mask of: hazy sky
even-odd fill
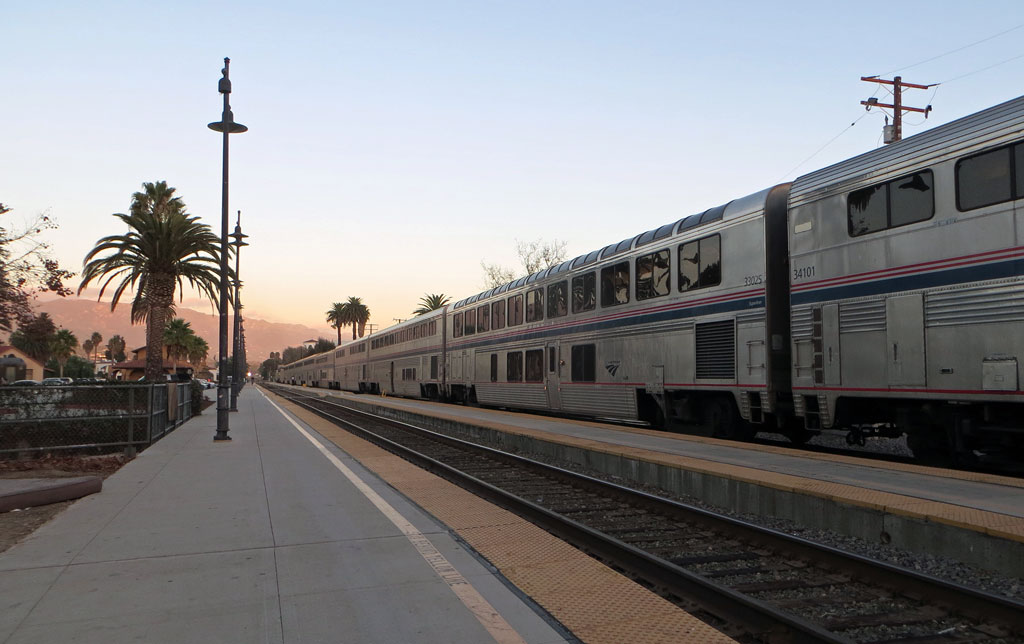
[[[858,104],[871,95],[891,103],[888,92],[858,79],[863,75],[900,73],[908,83],[943,83],[934,90],[905,92],[905,104],[935,106],[929,119],[907,115],[905,136],[1024,94],[1024,4],[1019,0],[915,3],[567,1],[146,3],[93,1],[5,3],[0,76],[0,201],[14,209],[13,220],[48,211],[61,228],[48,236],[61,263],[75,271],[98,237],[125,232],[111,213],[127,211],[131,195],[146,181],[167,180],[190,208],[220,232],[221,138],[205,126],[222,112],[217,86],[224,55],[232,58],[233,112],[251,131],[231,138],[231,213],[240,209],[251,244],[242,254],[243,300],[250,316],[320,326],[331,303],[359,295],[382,327],[408,316],[424,293],[443,293],[458,299],[484,290],[480,260],[514,265],[514,239],[563,239],[572,257],[879,146],[883,116]],[[856,120],[856,125],[801,164]]]

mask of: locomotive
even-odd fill
[[[918,457],[969,460],[1018,458],[1024,442],[1024,401],[1020,363],[1024,347],[1024,101],[1021,97],[753,194],[674,221],[317,355],[281,367],[276,379],[295,384],[596,417],[646,421],[655,426],[690,424],[718,436],[742,438],[758,431],[782,432],[798,443],[823,430],[845,430],[848,441],[862,443],[870,436],[902,436]]]

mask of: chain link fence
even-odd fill
[[[190,418],[193,413],[190,383],[144,384],[106,384],[28,387],[0,387],[0,456],[66,450],[105,453],[129,448],[143,449]]]

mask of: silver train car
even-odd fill
[[[760,430],[780,431],[799,442],[822,430],[845,429],[851,443],[871,437],[905,435],[917,455],[979,458],[995,454],[1017,458],[1024,442],[1024,410],[1020,360],[1024,347],[1024,96],[860,156],[640,234],[324,353],[281,367],[278,380],[298,384],[579,415],[697,426],[717,436],[742,437]]]

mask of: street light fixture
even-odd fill
[[[228,206],[229,184],[229,134],[246,132],[248,127],[235,122],[229,101],[231,90],[231,83],[229,77],[229,58],[225,58],[218,90],[223,96],[223,107],[221,121],[207,124],[210,129],[222,133],[223,137],[221,233],[219,307],[219,349],[217,401],[217,425],[214,441],[232,440],[228,435],[229,425],[229,402],[227,358],[228,334],[227,309],[228,299]]]
[[[235,262],[234,289],[234,321],[232,359],[232,372],[233,376],[231,386],[230,411],[237,411],[237,397],[242,387],[240,375],[239,354],[242,350],[241,327],[241,319],[239,313],[240,307],[240,291],[241,285],[239,267],[240,251],[241,247],[250,245],[243,240],[249,236],[243,234],[240,227],[240,209],[235,229],[231,236],[233,240],[230,245],[234,247]]]

